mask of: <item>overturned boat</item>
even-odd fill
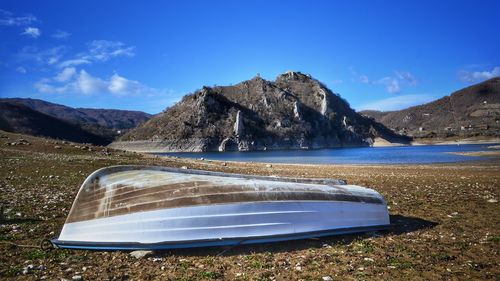
[[[325,236],[330,235],[379,230],[389,227],[389,216],[385,199],[374,190],[354,185],[347,185],[344,180],[288,178],[256,176],[149,166],[112,166],[95,171],[82,184],[58,239],[51,240],[54,245],[61,248],[111,250],[163,249],[260,243]]]

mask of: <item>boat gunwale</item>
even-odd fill
[[[246,237],[238,237],[220,238],[204,239],[157,242],[151,243],[129,242],[100,242],[78,241],[53,239],[49,241],[57,248],[92,250],[100,250],[104,251],[115,250],[156,250],[167,249],[186,248],[219,246],[230,245],[240,245],[262,243],[275,242],[291,240],[297,240],[309,238],[347,234],[362,232],[389,230],[394,225],[390,224],[365,226],[348,228],[343,228],[315,231],[295,233]]]

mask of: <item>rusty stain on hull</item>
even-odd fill
[[[201,205],[236,203],[243,202],[281,201],[336,201],[359,202],[378,204],[384,204],[383,199],[376,193],[370,193],[368,188],[357,191],[353,188],[345,189],[345,182],[340,180],[320,179],[304,179],[252,176],[191,170],[184,170],[162,167],[134,166],[115,166],[95,171],[83,184],[72,207],[66,223],[76,222],[122,215],[139,212],[170,208],[185,207]]]

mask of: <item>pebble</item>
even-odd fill
[[[266,165],[267,168],[271,168],[272,166],[272,164],[266,164]]]
[[[72,280],[75,281],[79,281],[83,280],[83,279],[81,275],[76,275],[72,277]]]
[[[321,278],[323,279],[321,280],[326,281],[333,281],[333,278],[330,276],[325,276]]]
[[[495,199],[490,199],[486,201],[489,203],[495,203],[499,202]]]
[[[56,149],[62,149],[62,147],[57,145],[53,147]]]
[[[365,261],[374,262],[374,259],[372,258],[366,258],[368,257],[364,258]]]
[[[182,166],[181,169],[188,169],[188,167],[186,166]]]
[[[153,252],[151,251],[137,250],[139,251],[134,251],[130,253],[131,256],[138,259],[143,258],[145,257],[153,254]]]
[[[30,273],[34,268],[35,267],[31,264],[23,268],[22,274],[25,275]]]

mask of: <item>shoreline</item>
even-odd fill
[[[109,148],[139,153],[201,153],[213,153],[218,152],[222,153],[227,152],[253,152],[276,151],[310,151],[326,149],[358,148],[365,148],[370,147],[374,148],[389,147],[418,146],[456,145],[481,144],[500,144],[500,138],[484,139],[472,139],[446,140],[433,140],[431,139],[415,140],[409,143],[404,143],[390,142],[384,139],[377,138],[372,146],[337,146],[317,148],[270,148],[266,150],[229,151],[203,151],[200,149],[190,149],[182,150],[176,149],[172,150],[167,147],[163,147],[156,145],[158,143],[145,141],[135,142],[114,142],[106,146]],[[139,143],[146,143],[146,146],[140,146]]]
[[[445,140],[434,140],[430,139],[416,140],[412,141],[412,145],[450,145],[457,144],[455,145],[474,144],[500,144],[500,138],[480,139],[473,139],[467,138],[465,139],[449,140],[443,139]]]

